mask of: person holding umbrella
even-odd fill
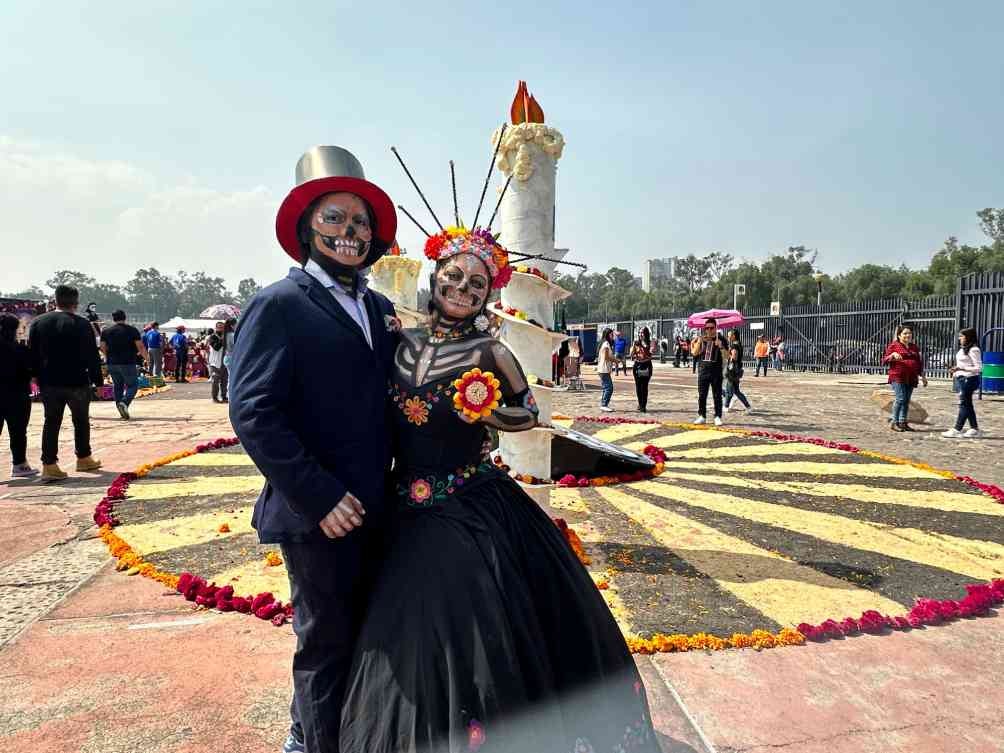
[[[714,424],[718,426],[722,425],[723,400],[723,378],[724,354],[728,353],[728,346],[723,336],[717,331],[717,321],[713,318],[707,318],[703,326],[701,336],[692,343],[691,352],[698,370],[698,416],[695,420],[694,424],[705,424],[707,420],[707,400],[709,389],[712,393],[714,408]]]

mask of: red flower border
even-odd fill
[[[859,634],[887,634],[895,630],[905,630],[940,624],[958,619],[990,615],[992,608],[1004,604],[1004,579],[996,579],[990,582],[965,585],[966,596],[959,600],[919,598],[906,615],[888,616],[869,609],[858,618],[829,619],[817,625],[801,622],[796,630],[806,639],[818,642]],[[1004,504],[1004,490],[995,485],[982,483],[970,477],[905,459],[864,450],[853,445],[815,437],[758,430],[701,426],[702,429],[781,441],[807,443],[930,471],[949,479],[958,481],[978,490],[998,503]],[[652,639],[632,641],[632,650],[639,653],[690,650],[694,648],[716,649],[748,647],[740,633],[730,639],[722,639],[700,633],[695,636],[674,636],[656,635]],[[609,424],[639,423],[693,429],[693,424],[678,424],[650,419],[635,419],[616,417],[576,416],[575,421]],[[566,537],[575,533],[565,525]],[[797,645],[797,641],[792,641],[776,645]],[[588,564],[588,555],[583,562]]]
[[[203,608],[215,608],[222,612],[235,612],[254,615],[260,619],[271,621],[273,625],[280,626],[293,616],[292,604],[284,604],[267,591],[253,596],[236,595],[232,586],[218,586],[188,572],[184,572],[177,576],[157,570],[151,563],[144,562],[141,555],[136,554],[127,543],[113,533],[112,529],[121,523],[114,515],[115,503],[125,499],[129,485],[138,478],[142,478],[152,469],[185,457],[239,444],[237,437],[218,439],[199,445],[193,450],[183,451],[142,466],[134,472],[123,473],[116,477],[95,509],[93,519],[100,529],[100,535],[118,562],[118,568],[156,580],[174,589],[186,599]]]

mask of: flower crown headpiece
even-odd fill
[[[497,243],[497,237],[486,229],[478,228],[471,230],[462,227],[450,226],[440,233],[429,237],[425,245],[425,256],[436,263],[461,254],[472,254],[485,263],[489,270],[492,280],[492,289],[499,289],[508,284],[512,274],[512,270],[506,249]]]
[[[498,235],[490,231],[512,179],[511,173],[501,190],[494,211],[485,227],[478,226],[478,221],[506,127],[504,123],[485,180],[471,229],[467,229],[461,219],[458,205],[454,162],[450,161],[451,184],[453,191],[453,206],[455,225],[446,227],[442,224],[395,147],[391,150],[441,231],[437,234],[430,234],[406,208],[399,204],[397,208],[403,212],[427,238],[425,249],[426,258],[438,262],[465,253],[473,254],[487,265],[492,279],[492,289],[500,289],[509,283],[512,273],[508,251],[497,242]]]

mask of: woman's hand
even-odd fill
[[[894,352],[889,355],[889,360],[902,360],[903,356],[898,352]]]
[[[925,389],[928,385],[928,380],[925,376],[921,376],[921,381]]]

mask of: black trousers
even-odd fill
[[[653,368],[651,362],[642,363],[640,369],[637,361],[633,367],[633,373],[635,384],[639,410],[646,412],[649,389],[649,385],[652,375]]]
[[[175,377],[176,381],[181,381],[185,379],[186,375],[187,364],[188,356],[187,352],[176,352],[176,360]]]
[[[698,412],[700,416],[707,418],[707,399],[709,388],[712,392],[714,407],[714,415],[719,418],[722,416],[723,398],[723,375],[721,369],[714,366],[708,368],[701,366],[698,376]]]
[[[58,450],[59,434],[66,406],[70,409],[74,430],[75,455],[78,459],[91,456],[89,413],[89,407],[92,391],[91,387],[65,387],[43,386],[41,390],[44,413],[41,460],[43,464],[55,464],[58,460]]]
[[[308,753],[338,753],[342,703],[349,675],[357,635],[362,620],[369,587],[376,569],[371,543],[375,537],[360,529],[339,540],[281,544],[282,551],[289,578],[294,609],[293,629],[298,640],[293,660],[293,678],[294,694],[291,706],[291,734],[304,743]],[[367,517],[366,526],[377,522]]]
[[[7,392],[0,394],[0,433],[6,424],[8,434],[13,465],[21,465],[26,462],[27,442],[27,428],[30,417],[31,403],[28,394],[21,389],[16,392]]]

